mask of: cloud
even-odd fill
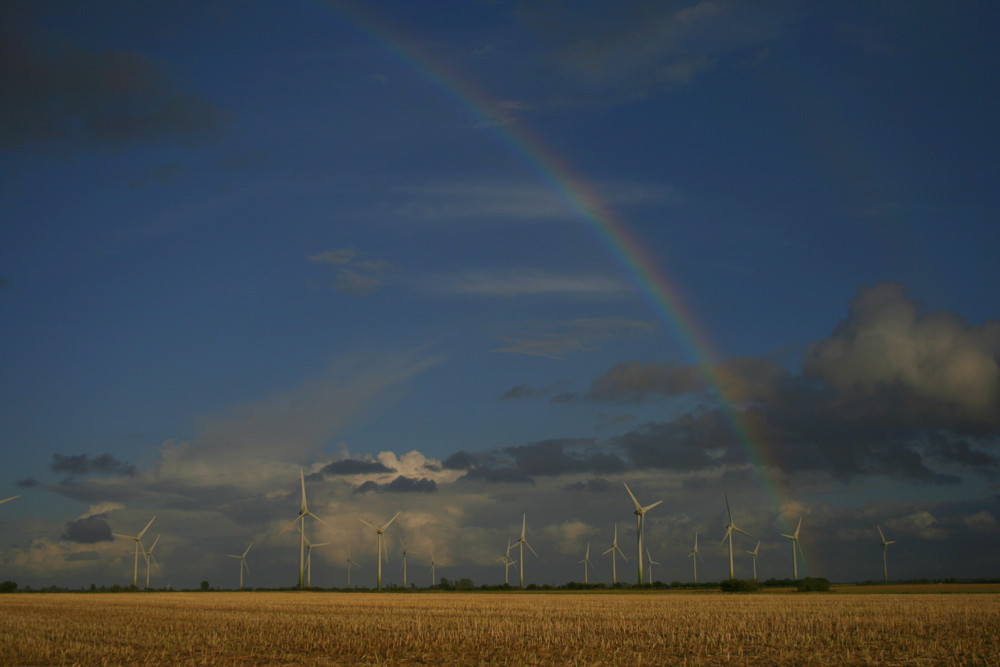
[[[74,542],[89,544],[113,540],[111,528],[107,521],[102,516],[91,516],[67,522],[66,527],[61,539]]]
[[[178,87],[169,74],[140,52],[110,50],[94,51],[69,45],[54,45],[47,35],[32,34],[25,25],[16,20],[3,29],[4,48],[0,52],[0,96],[6,101],[0,108],[0,146],[10,149],[40,148],[63,152],[106,146],[118,147],[152,141],[177,141],[188,144],[198,144],[217,138],[231,117],[205,98]]]
[[[352,459],[343,459],[345,460],[335,461],[323,467],[318,475],[313,476],[352,475],[375,473],[388,473],[397,472],[393,469],[389,468],[379,461]]]
[[[579,206],[556,188],[543,184],[524,182],[478,180],[419,185],[400,188],[393,193],[399,200],[387,214],[411,221],[415,219],[435,224],[458,222],[479,225],[566,222],[577,222],[580,216]],[[607,205],[615,208],[672,205],[683,199],[676,188],[659,184],[635,182],[599,182],[589,185],[595,197]]]
[[[352,247],[328,250],[306,257],[309,261],[314,263],[341,267],[337,272],[331,284],[332,290],[358,297],[365,297],[375,292],[385,285],[384,274],[393,268],[392,264]]]
[[[548,60],[565,79],[584,89],[623,91],[631,96],[642,95],[648,90],[669,89],[689,84],[698,76],[725,62],[750,62],[757,59],[758,49],[781,34],[783,26],[792,18],[781,2],[742,3],[732,0],[704,0],[694,3],[668,2],[650,3],[639,0],[589,3],[587,12],[568,11],[558,3],[533,5],[518,12],[524,21],[545,35],[549,49]]]
[[[399,475],[389,483],[381,484],[369,480],[360,485],[353,493],[363,493],[371,491],[380,492],[403,493],[432,493],[438,490],[438,485],[436,481],[425,478],[421,478],[417,479]]]
[[[803,362],[803,372],[837,391],[842,403],[865,402],[869,409],[896,415],[898,419],[941,427],[962,424],[965,428],[977,424],[988,429],[1000,426],[1000,372],[997,361],[1000,356],[1000,321],[973,326],[953,314],[920,312],[920,304],[909,298],[904,287],[896,283],[882,283],[861,290],[850,304],[848,317],[839,324],[831,337],[810,347]]]
[[[556,296],[583,299],[600,299],[619,298],[631,295],[634,289],[616,277],[604,274],[582,273],[563,273],[527,268],[511,269],[480,269],[439,278],[430,284],[431,290],[447,294],[501,298],[509,298],[531,296]]]
[[[27,477],[20,479],[15,483],[18,488],[33,488],[37,487],[42,486],[42,482],[34,478],[30,477]]]
[[[492,351],[558,359],[571,352],[596,350],[602,342],[616,338],[641,335],[655,330],[655,323],[618,317],[606,318],[592,318],[547,322],[524,323],[510,326],[498,337],[507,346]]]
[[[71,476],[93,474],[109,474],[133,476],[137,473],[134,466],[118,460],[110,454],[106,453],[92,458],[88,454],[70,455],[54,454],[49,468],[55,472],[66,473]]]

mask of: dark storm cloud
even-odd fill
[[[66,527],[61,539],[74,542],[88,544],[113,540],[110,526],[102,515],[96,515],[67,522]]]
[[[480,481],[492,483],[511,483],[534,484],[535,480],[528,475],[515,469],[507,467],[474,467],[461,477],[459,481]]]
[[[27,477],[20,479],[16,482],[16,486],[20,488],[33,488],[37,487],[42,486],[42,482],[34,478],[30,477]]]
[[[511,388],[502,394],[502,398],[505,400],[532,398],[538,395],[538,391],[525,384],[521,384]]]
[[[617,492],[620,487],[602,478],[592,478],[587,480],[570,483],[563,488],[568,491],[595,493],[605,493],[613,490]]]
[[[310,475],[310,479],[325,476],[366,474],[389,473],[396,471],[375,460],[349,459],[343,459],[329,464],[322,468],[318,474]]]
[[[647,425],[613,440],[636,466],[692,471],[745,461],[750,448],[760,450],[766,460],[786,472],[817,471],[845,480],[862,475],[882,475],[929,484],[958,483],[954,467],[990,474],[997,470],[998,460],[993,451],[1000,442],[1000,322],[989,322],[976,326],[948,313],[926,313],[896,283],[884,283],[861,289],[850,304],[848,316],[827,339],[808,347],[800,374],[794,375],[768,359],[731,359],[714,369],[736,406],[729,416],[720,408],[695,410],[669,421]],[[705,393],[707,386],[698,369],[677,365],[628,363],[615,366],[592,384],[589,395],[592,400],[622,401]],[[751,432],[752,442],[745,441],[741,431]]]
[[[476,455],[468,452],[463,449],[448,456],[442,463],[443,469],[454,470],[467,470],[473,467],[476,462]]]
[[[508,448],[504,451],[513,459],[515,469],[523,474],[542,476],[583,472],[612,473],[623,471],[626,467],[625,462],[615,454],[604,451],[595,451],[599,445],[594,439],[554,439]]]
[[[120,146],[146,141],[167,139],[196,143],[216,137],[228,121],[228,116],[206,99],[178,88],[167,73],[141,53],[107,50],[96,52],[61,44],[55,45],[44,35],[31,35],[30,27],[21,15],[0,28],[0,97],[5,101],[0,107],[0,146],[11,148],[43,147],[59,151],[70,151],[105,145]],[[5,11],[4,17],[11,20],[12,14]]]
[[[137,473],[135,467],[127,463],[118,460],[110,454],[106,453],[92,458],[86,454],[70,455],[54,454],[49,468],[55,472],[65,473],[70,476],[92,474],[111,474],[133,476]]]
[[[371,491],[380,492],[405,493],[432,493],[437,491],[438,487],[436,481],[425,478],[412,478],[400,475],[390,482],[383,484],[379,484],[372,481],[366,481],[353,492],[357,494]]]

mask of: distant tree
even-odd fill
[[[731,579],[720,582],[719,587],[723,592],[757,592],[760,588],[758,582],[753,580],[735,579]]]
[[[200,589],[203,591],[207,591],[210,590],[210,584],[207,580],[203,580],[200,585]]]
[[[830,589],[830,583],[828,579],[819,577],[807,577],[797,582],[797,590],[800,592],[828,592]]]
[[[18,585],[15,581],[7,580],[0,583],[0,593],[8,593],[13,592],[17,589]]]

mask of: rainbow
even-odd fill
[[[744,447],[765,491],[778,502],[777,486],[767,475],[773,469],[764,440],[740,406],[742,400],[737,386],[720,366],[714,345],[670,277],[620,217],[596,194],[596,190],[564,159],[551,150],[541,138],[522,123],[506,122],[497,112],[503,105],[479,85],[424,49],[386,19],[356,4],[338,0],[326,0],[319,3],[331,8],[351,28],[378,45],[461,107],[467,108],[487,126],[491,127],[498,139],[523,160],[539,178],[551,185],[588,226],[604,247],[608,248],[623,271],[638,288],[699,368],[707,384],[719,400],[734,434]]]

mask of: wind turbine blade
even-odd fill
[[[387,529],[396,519],[401,513],[401,511],[398,511],[393,517],[382,526],[381,530],[383,531]]]
[[[310,512],[306,512],[303,516],[309,516],[313,518],[324,525],[330,528],[334,528],[331,525],[321,518],[314,514]]]
[[[722,539],[719,544],[719,546],[722,546],[730,536],[733,530],[734,526],[730,525],[727,529],[725,535]]]
[[[643,512],[646,512],[654,508],[659,505],[664,501],[661,500],[645,507],[641,508]]]
[[[242,556],[231,554],[227,554],[228,557],[230,557],[242,560]]]
[[[155,520],[156,516],[154,515],[153,517],[139,533],[136,537],[137,540],[141,539],[142,537],[152,524]]]
[[[631,491],[627,484],[627,483],[622,482],[626,489],[635,506],[636,512],[641,512],[643,508],[635,496]]]
[[[729,520],[730,523],[732,523],[732,518],[730,506],[728,502],[728,495],[724,494],[726,506],[727,508],[727,513]]]
[[[800,516],[797,527],[794,533],[796,539],[798,538],[802,523],[802,519]]]
[[[157,535],[149,549],[149,552],[152,553],[152,552],[155,548],[156,544],[157,544],[160,537],[160,535]]]
[[[529,549],[536,557],[536,558],[540,558],[539,557],[537,553],[525,539],[524,543]]]
[[[296,519],[292,520],[286,527],[279,532],[279,536],[282,535],[294,527],[296,523],[302,520],[305,515],[300,514]]]
[[[358,520],[362,523],[368,526],[377,531],[378,531],[378,528],[374,525],[367,521],[358,517]]]
[[[249,573],[249,567],[245,559],[241,559],[242,566],[246,571],[248,575]]]
[[[11,501],[20,497],[20,495],[14,495],[16,496],[9,497],[0,501],[0,505],[1,504]]]
[[[253,545],[252,541],[243,553],[242,557],[244,557],[245,558],[248,553]]]
[[[113,536],[125,539],[129,539],[134,540],[135,536],[112,533]]]
[[[300,468],[301,495],[301,513],[305,514],[308,513],[307,502],[304,480],[304,472],[302,468]]]
[[[885,543],[886,539],[879,525],[877,523],[876,527],[879,533],[882,542]]]
[[[748,537],[752,537],[749,533],[738,527],[734,526],[733,529],[738,532]]]
[[[522,529],[520,538],[520,542],[525,540],[526,532],[526,514],[523,514],[522,521]]]

